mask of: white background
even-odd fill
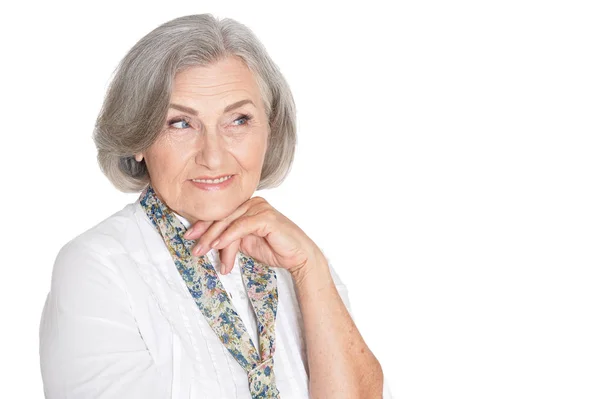
[[[600,150],[599,141],[600,87],[600,15],[593,1],[470,1],[338,2],[230,2],[221,0],[177,2],[11,2],[0,10],[2,36],[1,240],[2,252],[0,352],[0,398],[43,398],[38,352],[38,327],[56,253],[66,242],[138,198],[116,191],[98,169],[91,132],[113,68],[137,40],[160,24],[183,15],[208,12],[245,23],[258,35],[290,84],[298,107],[299,144],[291,176],[277,189],[257,192],[306,231],[323,249],[349,289],[355,323],[379,360],[396,398],[598,398],[600,394],[600,244]]]

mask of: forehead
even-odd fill
[[[174,83],[172,90],[172,97],[175,98],[185,97],[201,101],[214,99],[231,94],[239,92],[243,92],[248,95],[254,96],[258,96],[259,89],[253,74],[243,61],[236,57],[229,57],[215,63],[205,66],[196,66],[190,67],[180,72],[175,76]]]

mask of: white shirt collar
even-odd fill
[[[191,225],[191,223],[186,219],[184,217],[173,211],[173,212],[175,215],[182,223],[185,227],[187,230]]]

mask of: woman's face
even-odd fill
[[[266,114],[258,86],[252,73],[241,60],[233,56],[207,67],[194,67],[176,74],[165,129],[151,147],[136,156],[136,160],[145,159],[152,185],[158,196],[167,206],[193,223],[199,220],[211,221],[223,219],[234,211],[240,204],[249,199],[257,188],[266,151],[269,128]],[[197,179],[207,178],[211,179],[232,175],[229,179],[220,184],[200,183]]]

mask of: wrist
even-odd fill
[[[298,288],[302,288],[309,281],[314,281],[308,285],[313,286],[315,282],[327,284],[329,280],[333,281],[329,269],[328,261],[319,249],[302,264],[291,270],[289,270],[294,282]]]

